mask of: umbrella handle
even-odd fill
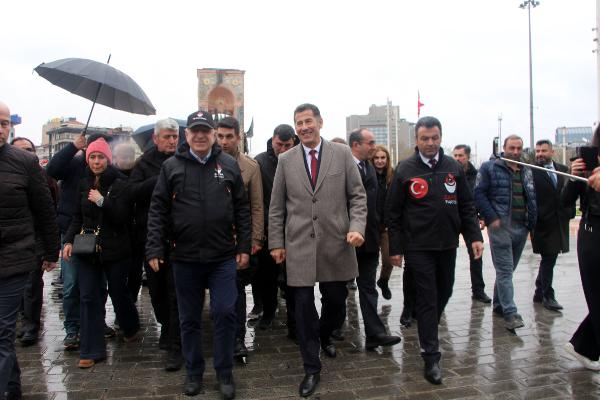
[[[99,83],[98,86],[94,99],[86,124],[83,131],[82,130],[82,135],[86,135],[89,124],[95,105],[101,89],[102,85],[103,84]],[[108,65],[109,63],[111,58],[111,54],[110,53],[107,62]]]

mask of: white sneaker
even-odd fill
[[[564,346],[564,350],[569,354],[582,363],[585,368],[595,371],[600,371],[600,361],[594,361],[582,355],[575,350],[573,345],[568,341]]]

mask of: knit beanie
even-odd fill
[[[86,152],[86,161],[89,165],[89,158],[92,153],[97,152],[101,153],[108,159],[108,163],[112,165],[112,153],[110,148],[108,144],[104,138],[99,138],[88,145]]]

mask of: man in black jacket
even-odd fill
[[[267,143],[267,151],[259,154],[254,158],[260,166],[263,192],[264,218],[264,228],[265,244],[268,239],[268,226],[269,208],[273,183],[279,155],[284,153],[300,142],[299,141],[292,126],[281,124],[276,127],[272,136]],[[280,273],[280,266],[276,264],[270,254],[268,246],[264,246],[258,253],[258,268],[252,285],[257,287],[256,293],[260,296],[263,307],[263,315],[274,316],[277,308],[278,280]],[[285,291],[287,318],[288,337],[295,341],[296,339],[294,310],[293,303],[293,296],[289,295],[290,291]],[[265,323],[261,324],[262,316],[258,327],[265,327]]]
[[[391,346],[401,342],[400,337],[387,335],[386,329],[377,312],[378,293],[376,287],[376,276],[379,263],[380,233],[380,223],[377,211],[377,199],[378,183],[375,170],[369,161],[375,152],[375,138],[372,132],[364,128],[360,128],[350,133],[348,141],[354,160],[358,167],[367,196],[367,223],[365,231],[365,243],[356,249],[359,275],[356,280],[358,286],[360,307],[363,318],[365,333],[365,346],[368,351],[380,346]]]
[[[555,170],[563,172],[569,172],[567,167],[552,160],[554,153],[552,143],[548,140],[541,140],[536,143],[536,161],[538,165],[548,168],[549,172],[532,169],[538,209],[538,218],[532,237],[533,253],[542,255],[535,284],[536,288],[533,299],[534,303],[542,303],[545,308],[552,311],[559,311],[564,308],[556,301],[554,291],[552,287],[553,271],[559,253],[565,253],[569,251],[569,220],[575,216],[575,205],[562,206],[560,199],[562,190],[568,179],[563,176],[555,174],[549,171]]]
[[[55,268],[60,248],[60,243],[54,206],[47,183],[35,155],[18,149],[7,143],[10,127],[10,111],[4,103],[0,102],[0,256],[0,268],[0,313],[0,399],[21,399],[20,371],[14,345],[17,315],[29,273],[35,268],[40,268],[36,254],[36,236],[34,221],[39,230],[39,235],[43,244],[42,269],[49,271]]]
[[[145,261],[144,253],[147,235],[147,222],[151,196],[157,181],[163,163],[175,153],[178,144],[179,128],[178,122],[170,118],[157,121],[155,125],[152,139],[155,145],[147,150],[137,161],[129,177],[129,182],[132,186],[135,202],[135,221],[134,244],[133,267],[141,269],[143,265],[146,272],[148,288],[156,319],[161,325],[161,332],[159,340],[159,348],[169,350],[168,358],[165,367],[166,371],[178,371],[182,365],[181,342],[177,304],[171,269],[167,260],[164,265],[158,272],[154,272]],[[140,285],[130,286],[136,298],[139,291]]]
[[[419,339],[425,364],[424,377],[433,384],[441,384],[442,378],[439,363],[440,358],[438,334],[438,325],[445,307],[452,294],[458,238],[462,232],[468,246],[472,246],[475,258],[481,257],[483,250],[482,236],[478,224],[473,199],[461,167],[440,148],[442,133],[441,123],[435,117],[422,117],[415,125],[417,148],[414,155],[398,164],[386,201],[387,223],[390,239],[390,263],[400,266],[404,255],[406,268],[412,270],[416,293],[416,308]]]
[[[60,182],[60,188],[59,201],[57,209],[57,218],[61,236],[61,243],[64,247],[64,236],[69,227],[73,215],[79,204],[79,194],[78,190],[80,181],[85,175],[86,163],[83,150],[96,139],[103,137],[107,142],[112,138],[99,134],[90,135],[86,140],[86,135],[82,134],[77,136],[73,142],[68,144],[54,155],[49,162],[46,169],[48,175]],[[80,306],[80,299],[77,270],[70,261],[62,258],[60,263],[63,282],[63,307],[65,336],[63,343],[65,350],[73,350],[79,348]],[[115,336],[114,330],[105,325],[105,337]]]
[[[187,120],[186,137],[187,143],[180,146],[173,157],[164,162],[153,193],[148,216],[148,237],[146,247],[146,254],[150,267],[158,272],[166,257],[165,241],[169,243],[169,256],[173,271],[180,315],[182,346],[187,373],[183,392],[191,397],[201,391],[205,366],[201,348],[201,326],[204,289],[209,288],[211,313],[214,324],[214,365],[221,393],[226,400],[235,397],[235,389],[232,374],[236,318],[235,307],[237,291],[236,284],[236,267],[242,269],[247,267],[251,248],[251,232],[250,209],[239,167],[235,159],[221,151],[215,140],[213,120],[211,115],[203,111],[191,113]]]
[[[485,283],[483,277],[483,270],[482,257],[478,258],[475,258],[471,247],[467,245],[470,263],[470,273],[472,288],[472,299],[488,304],[493,300],[485,293]],[[467,183],[472,194],[475,186],[477,175],[477,170],[470,161],[471,150],[470,146],[463,144],[459,144],[454,147],[453,152],[454,159],[460,164],[464,171]]]

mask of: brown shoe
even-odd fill
[[[95,365],[95,361],[92,359],[80,359],[78,363],[78,367],[84,369],[90,368]]]

